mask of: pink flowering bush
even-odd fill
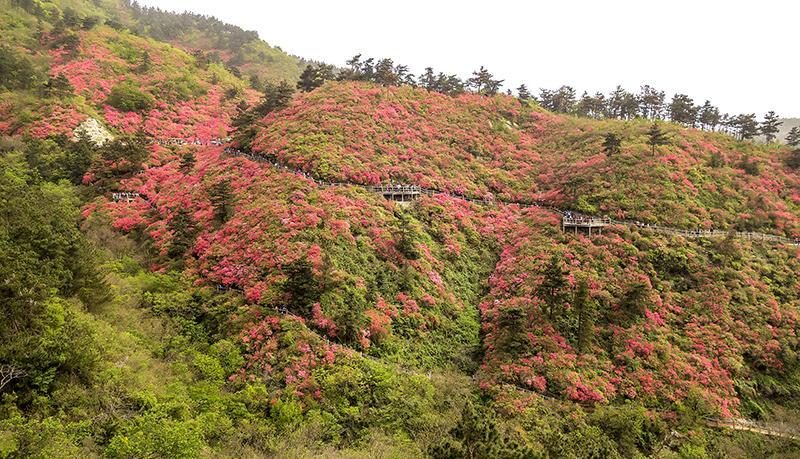
[[[491,98],[468,94],[452,97],[408,87],[379,87],[350,82],[330,83],[311,93],[300,94],[286,110],[266,116],[253,148],[277,156],[281,161],[332,179],[366,183],[413,183],[426,187],[483,198],[526,202],[539,201],[575,210],[688,228],[729,228],[770,230],[781,234],[800,235],[797,204],[794,198],[800,178],[783,164],[789,149],[736,141],[727,136],[664,124],[673,141],[652,153],[646,142],[647,121],[600,121],[555,115],[521,104],[513,97],[499,96]],[[610,157],[602,151],[603,135],[612,131],[623,139],[623,149],[617,157]],[[744,164],[758,163],[757,174],[746,173]],[[760,208],[758,215],[743,215],[745,210]]]
[[[491,382],[504,382],[551,396],[557,396],[584,404],[605,403],[618,399],[634,399],[657,407],[680,402],[690,394],[699,393],[721,415],[730,416],[739,410],[741,402],[734,380],[754,380],[760,373],[791,379],[784,371],[800,348],[800,313],[797,308],[798,284],[791,273],[800,268],[797,250],[773,246],[760,255],[754,247],[739,247],[739,243],[722,241],[709,245],[669,239],[621,228],[591,238],[562,235],[547,229],[556,223],[549,214],[533,209],[502,224],[502,251],[495,271],[490,280],[490,294],[481,304],[487,353],[483,366],[484,377]],[[557,253],[563,270],[561,313],[549,313],[543,286],[552,255]],[[582,350],[576,331],[579,313],[576,309],[578,277],[587,280],[589,302],[593,304],[589,338]],[[781,278],[781,287],[769,286],[761,280],[768,277]],[[509,336],[516,336],[523,344],[509,349]],[[520,316],[508,316],[518,309]]]
[[[165,263],[174,255],[180,229],[175,226],[178,219],[191,219],[192,242],[184,261],[187,270],[209,285],[218,285],[240,289],[249,302],[272,308],[283,308],[305,319],[307,325],[322,335],[374,353],[384,353],[382,345],[397,349],[396,342],[420,334],[435,344],[435,353],[417,354],[413,346],[402,349],[406,359],[420,359],[422,365],[453,363],[453,356],[462,350],[448,344],[455,337],[465,344],[477,340],[478,324],[477,310],[466,306],[475,303],[481,287],[469,279],[488,275],[491,245],[478,234],[483,209],[460,201],[439,197],[423,200],[417,209],[401,218],[394,204],[357,188],[320,188],[307,179],[248,160],[224,156],[221,147],[187,147],[178,154],[156,147],[147,167],[141,174],[121,182],[120,187],[147,197],[132,203],[106,203],[106,209],[113,216],[115,228],[147,238]],[[216,220],[211,185],[222,182],[229,184],[231,217],[223,222]],[[180,170],[180,155],[191,152],[197,160],[192,171]],[[457,256],[439,241],[444,233],[450,243],[464,247]]]

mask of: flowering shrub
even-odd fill
[[[318,90],[298,96],[287,109],[267,116],[254,144],[254,149],[276,155],[282,161],[329,178],[368,184],[394,182],[408,183],[475,196],[525,202],[539,200],[575,210],[688,228],[710,228],[769,229],[782,234],[800,235],[797,204],[794,198],[800,179],[783,165],[787,149],[736,141],[725,135],[665,125],[674,141],[652,153],[646,142],[647,122],[580,119],[546,113],[519,104],[515,98],[500,96],[490,98],[467,94],[455,98],[408,87],[383,88],[356,83],[329,83]],[[603,135],[615,131],[624,142],[620,154],[611,158],[602,151]],[[741,168],[756,160],[761,171],[758,175],[744,174]],[[759,208],[759,215],[745,215],[746,209]]]
[[[544,211],[528,210],[517,219],[510,218],[496,227],[502,229],[501,257],[490,280],[490,294],[481,304],[487,352],[483,367],[488,382],[505,382],[583,403],[608,402],[618,398],[635,399],[660,407],[682,400],[696,390],[721,414],[729,417],[741,404],[733,380],[748,380],[763,372],[780,376],[799,349],[800,317],[797,307],[799,285],[792,274],[800,265],[797,254],[782,247],[768,248],[764,258],[753,249],[722,249],[723,245],[710,246],[640,234],[624,228],[591,238],[554,234],[546,230],[550,218]],[[577,278],[588,279],[588,297],[593,305],[588,345],[581,349],[577,323],[583,319],[577,310]],[[555,252],[563,261],[563,284],[554,284],[547,264]],[[550,295],[541,285],[562,285],[563,297]],[[761,280],[767,277],[781,278],[782,286],[776,291]],[[523,343],[509,351],[510,337],[516,332]],[[561,311],[552,312],[552,298],[559,298]],[[521,316],[508,316],[512,310],[522,310]],[[739,269],[732,270],[725,264],[736,262]]]
[[[422,365],[452,363],[452,356],[462,351],[450,342],[454,337],[464,343],[477,342],[478,327],[476,311],[464,305],[476,303],[481,286],[468,280],[489,275],[490,246],[477,234],[482,208],[443,197],[422,200],[414,211],[399,216],[393,203],[356,188],[320,188],[305,178],[240,158],[224,158],[220,147],[187,147],[197,160],[192,171],[181,171],[179,156],[157,148],[147,169],[132,179],[124,180],[120,187],[148,197],[133,203],[106,203],[118,229],[147,237],[166,263],[190,236],[185,268],[209,284],[241,288],[248,301],[275,308],[284,308],[306,319],[309,327],[324,335],[376,353],[384,352],[373,345],[421,333],[433,343],[433,351],[409,347],[401,350],[407,359],[433,359]],[[221,224],[215,218],[212,183],[229,182],[231,217]],[[399,248],[401,233],[422,256],[409,259]],[[437,240],[446,233],[449,244],[463,246],[459,257]]]

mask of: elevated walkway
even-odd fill
[[[403,185],[384,185],[368,186],[367,190],[374,193],[382,195],[385,199],[402,203],[407,202],[412,202],[418,199],[422,193],[421,187],[414,185],[401,184]]]
[[[137,192],[113,192],[112,197],[113,201],[118,202],[126,202],[130,203],[139,198],[140,194]]]
[[[590,237],[593,233],[602,234],[602,229],[612,223],[611,219],[603,217],[577,216],[564,216],[562,219],[562,230],[566,232],[566,231],[570,230],[577,234],[580,232],[586,232]]]

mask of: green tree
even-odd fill
[[[315,66],[308,64],[300,76],[297,85],[298,89],[303,92],[309,92],[323,85],[327,81],[335,78],[335,71],[333,66],[326,64],[320,64]]]
[[[575,112],[578,116],[582,116],[597,119],[601,119],[609,116],[608,112],[608,108],[605,97],[602,93],[598,92],[593,96],[589,95],[585,90],[575,107]]]
[[[473,72],[473,77],[467,80],[467,87],[471,89],[474,92],[478,94],[490,96],[497,94],[504,80],[500,80],[494,79],[494,77],[488,70],[481,66],[479,70]]]
[[[694,105],[694,101],[688,96],[684,94],[675,94],[672,100],[668,107],[671,121],[693,127],[695,125],[699,108]]]
[[[117,85],[112,89],[106,101],[111,106],[120,110],[127,111],[144,111],[152,109],[155,105],[155,99],[149,94],[143,92],[131,83],[125,82]]]
[[[763,121],[761,123],[759,128],[761,133],[765,138],[767,142],[773,142],[776,138],[779,131],[782,123],[779,119],[778,115],[773,111],[769,111],[765,116]]]
[[[284,284],[284,290],[289,296],[289,310],[297,314],[309,315],[313,304],[318,301],[323,292],[321,283],[314,274],[311,263],[304,259],[294,262],[283,269],[286,276],[286,280]]]
[[[75,142],[69,141],[61,142],[65,151],[65,166],[68,178],[74,184],[81,184],[85,175],[98,155],[98,149],[95,144],[91,141],[86,132],[81,132],[79,136]]]
[[[98,151],[98,156],[93,169],[95,178],[94,185],[100,189],[116,189],[118,182],[131,177],[142,170],[144,161],[150,156],[144,138],[137,136],[128,136],[126,137],[119,137],[110,142],[106,142]]]
[[[6,89],[10,90],[31,88],[36,83],[36,72],[30,61],[19,53],[7,45],[0,45],[0,89]]]
[[[441,440],[430,448],[429,453],[434,459],[518,459],[538,457],[532,450],[501,431],[494,414],[489,410],[471,401],[467,401],[462,410],[461,417],[456,426],[450,430],[447,437]]]
[[[264,96],[259,104],[255,108],[256,116],[263,117],[272,112],[281,110],[287,107],[291,101],[295,89],[284,80],[277,84],[272,83],[268,83],[265,88]]]
[[[436,76],[432,67],[426,67],[423,74],[419,76],[418,84],[422,87],[430,91],[435,91],[436,89],[437,80]]]
[[[142,56],[141,61],[135,70],[138,73],[145,73],[149,71],[151,67],[152,63],[151,57],[149,51],[145,50]]]
[[[698,117],[698,121],[700,124],[701,128],[715,131],[721,120],[719,109],[711,104],[710,101],[706,100],[703,106],[699,108]]]
[[[527,101],[532,99],[532,96],[527,87],[525,84],[521,84],[517,89],[518,99],[521,101]]]
[[[652,154],[655,154],[656,147],[659,146],[668,144],[668,140],[666,136],[656,121],[651,126],[647,133],[648,139],[647,143],[651,146],[651,150]]]
[[[182,263],[182,259],[193,245],[196,233],[196,224],[192,214],[192,210],[182,206],[180,206],[173,210],[173,214],[167,224],[167,230],[171,233],[172,237],[171,243],[168,250],[168,255],[180,263]]]
[[[102,300],[108,289],[97,266],[96,254],[79,230],[79,202],[73,187],[63,182],[59,185],[43,181],[28,171],[25,164],[18,159],[0,158],[0,243],[0,322],[0,365],[8,365],[26,374],[6,385],[4,391],[12,390],[23,394],[33,390],[46,395],[55,380],[71,378],[90,378],[98,356],[91,344],[93,332],[77,321],[74,306],[63,298],[78,297],[88,308],[93,306],[92,300]]]
[[[636,117],[639,111],[639,102],[635,95],[634,95],[618,85],[614,91],[609,95],[607,103],[609,115],[615,118],[622,119],[631,119]]]
[[[603,151],[609,156],[614,156],[620,153],[622,141],[616,134],[612,133],[608,133],[604,136],[603,147]]]
[[[499,312],[496,349],[501,352],[514,355],[524,350],[529,344],[526,333],[527,327],[527,323],[525,311],[522,307],[514,307],[503,308]]]
[[[52,181],[58,181],[59,179],[66,178],[66,174],[64,170],[64,152],[58,143],[53,140],[49,139],[44,140],[31,138],[26,140],[23,153],[26,161],[32,170],[36,171],[39,176],[45,180]]]
[[[787,136],[786,139],[787,144],[792,147],[796,147],[800,146],[800,127],[796,126],[792,127]]]
[[[786,159],[786,165],[791,168],[796,170],[800,168],[800,148],[794,148],[788,155]]]
[[[73,94],[74,88],[66,77],[61,73],[60,73],[54,77],[49,78],[42,89],[45,96],[50,97],[65,97]]]
[[[398,220],[398,228],[395,232],[395,237],[397,250],[408,260],[417,260],[421,257],[418,247],[418,237],[414,222],[410,215],[406,212],[400,211],[395,214]]]
[[[219,223],[225,223],[231,216],[233,211],[233,207],[232,203],[233,199],[233,194],[229,180],[222,180],[212,185],[209,190],[209,196],[214,212],[215,220]]]
[[[538,295],[545,303],[546,313],[547,318],[552,322],[558,321],[563,310],[569,284],[566,277],[568,273],[564,270],[562,257],[557,254],[553,254],[544,268],[542,275],[542,281],[537,291]]]
[[[733,118],[730,123],[735,136],[742,140],[751,140],[759,134],[759,123],[757,122],[755,114],[742,114]]]
[[[649,289],[646,283],[642,281],[637,281],[628,286],[619,304],[619,323],[625,327],[637,321],[643,317],[645,312],[646,304],[649,293]]]
[[[662,118],[664,112],[665,96],[665,92],[657,90],[648,85],[645,85],[640,88],[640,92],[637,96],[642,116],[654,120]]]
[[[576,108],[576,94],[574,88],[565,85],[554,91],[545,89],[541,89],[538,101],[541,106],[552,111],[562,113],[573,113]]]
[[[238,106],[239,114],[233,121],[233,126],[237,129],[233,137],[242,149],[249,149],[258,129],[258,125],[265,116],[272,112],[281,110],[289,105],[292,99],[295,89],[284,80],[278,84],[271,83],[267,83],[264,95],[259,104],[252,108],[246,108],[246,105],[242,104]]]

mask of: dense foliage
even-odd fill
[[[408,87],[381,88],[348,83],[330,83],[316,91],[298,96],[286,110],[266,117],[253,149],[275,156],[279,161],[313,172],[325,178],[371,184],[393,182],[410,183],[451,192],[523,202],[539,201],[586,212],[688,228],[715,228],[766,229],[791,235],[797,235],[798,177],[783,163],[788,154],[786,148],[758,146],[720,134],[686,129],[667,123],[659,127],[660,137],[654,143],[650,124],[645,121],[620,122],[611,120],[601,122],[553,115],[518,103],[510,97],[489,98],[466,94],[455,98]],[[619,154],[604,151],[605,135],[612,131],[620,140]]]
[[[653,233],[645,227],[612,226],[595,236],[562,233],[558,213],[499,202],[543,202],[578,211],[688,228],[757,230],[796,237],[800,235],[798,152],[775,144],[757,145],[720,133],[687,128],[695,105],[678,96],[667,120],[652,87],[633,103],[624,92],[574,118],[521,90],[518,98],[496,94],[502,82],[482,67],[467,81],[428,69],[416,78],[390,59],[352,59],[341,72],[327,65],[302,66],[245,31],[199,15],[176,15],[114,0],[0,1],[0,72],[0,311],[0,457],[725,457],[797,455],[797,441],[712,429],[708,417],[796,421],[800,406],[798,247],[728,239],[690,240]],[[446,195],[425,196],[404,206],[354,186],[322,187],[309,176],[359,184],[409,183],[498,202],[482,206]],[[210,139],[229,136],[288,169],[230,154]],[[705,128],[714,131],[714,106],[696,111]],[[99,126],[111,132],[102,145],[88,132]],[[570,100],[554,91],[551,103],[568,106]],[[776,118],[770,115],[764,134],[774,133]],[[115,202],[112,192],[132,193]],[[169,137],[202,143],[165,142]]]

